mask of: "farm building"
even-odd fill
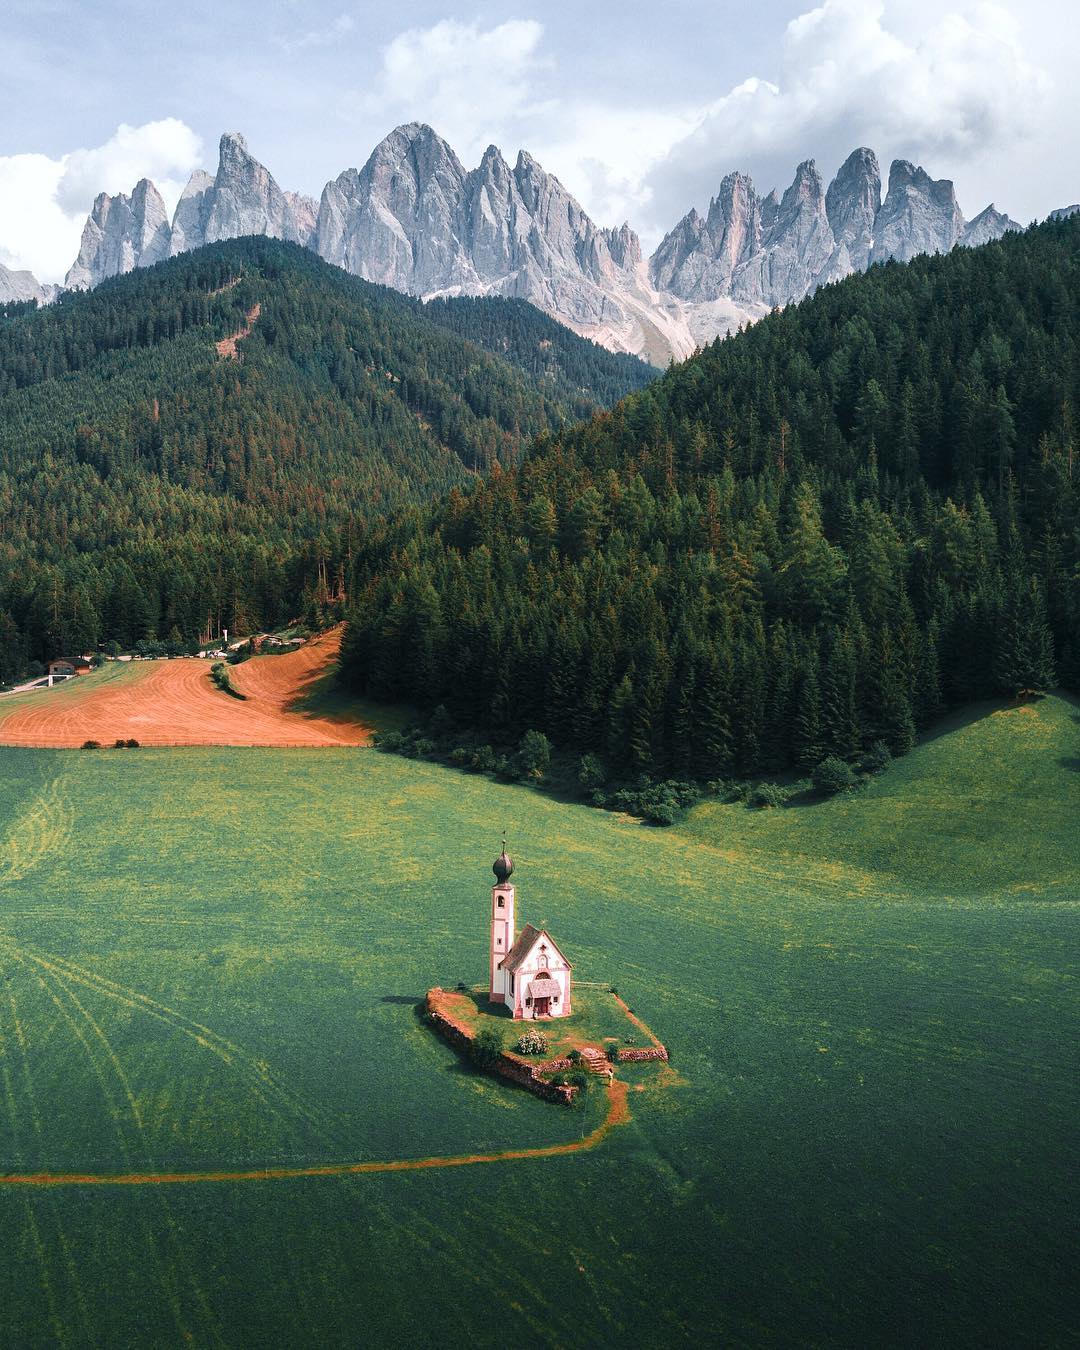
[[[71,659],[56,659],[48,663],[47,674],[50,687],[56,680],[64,680],[89,673],[91,669],[90,663],[86,658],[79,657]]]
[[[562,1017],[571,1014],[571,965],[548,932],[527,923],[518,935],[515,926],[515,888],[510,880],[514,865],[504,846],[503,851],[492,867],[497,881],[493,888],[490,933],[490,979],[489,1002],[510,1005],[514,1018],[529,1019]]]

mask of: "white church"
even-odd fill
[[[515,928],[515,889],[510,880],[514,864],[506,851],[504,842],[503,851],[492,867],[497,881],[493,888],[490,933],[490,981],[489,1002],[509,1005],[515,1019],[542,1019],[564,1017],[571,1013],[571,965],[546,930],[527,924],[518,935]]]

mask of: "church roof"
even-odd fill
[[[544,936],[568,967],[572,968],[571,964],[548,933],[544,930],[537,929],[531,924],[527,923],[500,964],[500,968],[509,971],[516,971],[525,961],[540,938]]]

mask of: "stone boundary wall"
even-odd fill
[[[534,1066],[504,1051],[489,1072],[515,1083],[543,1099],[568,1104],[573,1101],[578,1092],[577,1086],[567,1084],[559,1085],[547,1081],[540,1076],[541,1070],[547,1070],[549,1065]],[[428,992],[425,1007],[429,1025],[448,1043],[468,1054],[471,1049],[472,1037],[468,1030],[450,1018],[436,1006],[437,995],[443,992],[440,988]],[[564,1063],[569,1068],[570,1061],[552,1061],[552,1066]]]
[[[617,1055],[617,1062],[623,1062],[658,1060],[667,1062],[669,1057],[666,1049],[663,1045],[659,1044],[648,1047],[624,1047],[619,1049]]]

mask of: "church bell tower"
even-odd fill
[[[515,938],[515,889],[510,880],[513,870],[513,861],[507,853],[504,839],[502,852],[492,865],[496,881],[492,889],[492,900],[490,934],[490,980],[489,1001],[493,1003],[505,1003],[507,999],[507,973],[499,969],[499,965],[513,946]]]

